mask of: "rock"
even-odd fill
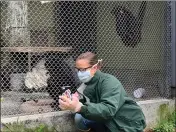
[[[41,99],[37,100],[37,102],[33,101],[34,100],[28,101],[27,101],[21,104],[20,107],[20,111],[22,111],[24,113],[41,113],[45,112],[44,113],[53,111],[53,110],[50,105],[53,101],[52,99]]]
[[[24,78],[26,74],[24,73],[14,73],[10,75],[10,84],[11,88],[13,91],[17,91],[21,89],[24,85]]]
[[[22,110],[21,107],[24,107],[20,105],[24,104],[23,103],[22,99],[29,100],[36,100],[40,99],[42,100],[38,102],[43,105],[44,105],[45,102],[47,106],[47,103],[41,98],[45,98],[51,102],[51,99],[49,99],[49,94],[47,93],[26,93],[11,91],[8,92],[2,92],[1,95],[2,99],[3,97],[3,101],[1,103],[1,116],[12,115],[14,115],[21,114]],[[25,109],[33,109],[28,107]]]

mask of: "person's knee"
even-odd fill
[[[78,114],[76,113],[74,118],[75,124],[78,130],[83,132],[87,132],[91,129],[88,127],[87,126],[84,122],[85,118],[84,120],[84,116],[83,118],[81,114]]]
[[[74,118],[75,124],[80,124],[78,123],[82,122],[83,118],[81,114],[78,114],[76,113]]]

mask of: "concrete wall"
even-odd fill
[[[64,111],[60,112],[53,112],[41,114],[28,115],[24,116],[12,117],[2,117],[1,120],[2,123],[10,123],[15,122],[18,120],[19,122],[23,122],[25,123],[27,127],[33,127],[38,125],[41,123],[45,123],[51,126],[56,125],[56,129],[59,131],[65,132],[68,131],[74,132],[75,131],[74,120],[73,121],[74,114],[69,111]],[[169,106],[174,107],[175,107],[175,100],[161,99],[156,99],[154,100],[138,101],[137,103],[139,104],[143,111],[146,117],[147,127],[152,127],[156,125],[158,118],[159,120],[158,114],[158,110],[160,105],[165,104],[169,104]]]
[[[0,5],[1,10],[0,11],[1,11],[0,16],[0,31],[1,29],[0,33],[1,31],[0,36],[1,37],[0,40],[1,38],[3,42],[0,44],[2,46],[4,46],[6,43],[8,46],[9,41],[8,43],[9,37],[8,38],[8,33],[9,32],[5,33],[6,28],[7,14],[8,10],[7,12],[7,6],[4,6],[2,3],[3,6]],[[2,53],[1,56],[1,67],[2,67],[8,64],[10,57],[9,59],[9,54],[5,53]]]
[[[97,39],[98,53],[104,60],[104,61],[108,67],[121,68],[125,69],[125,68],[129,69],[158,70],[162,68],[163,58],[163,48],[162,50],[164,43],[164,15],[165,7],[164,9],[165,2],[157,2],[159,1],[151,2],[153,1],[147,2],[147,4],[146,13],[144,18],[144,22],[142,32],[142,39],[140,43],[134,48],[125,47],[120,38],[117,34],[116,31],[115,21],[115,17],[110,13],[113,7],[117,5],[122,5],[129,8],[133,13],[137,15],[138,14],[138,10],[141,3],[140,1],[136,2],[99,2],[97,10]]]
[[[148,100],[142,101],[138,101],[138,103],[142,109],[146,118],[147,127],[154,127],[157,123],[157,122],[159,119],[159,115],[158,110],[159,112],[159,107],[164,104],[167,104],[169,107],[174,108],[175,108],[175,100],[161,99],[155,99],[153,100]]]
[[[51,47],[55,45],[55,39],[54,35],[55,37],[54,30],[54,19],[53,15],[54,11],[53,2],[46,3],[42,4],[42,3],[38,1],[39,2],[30,1],[32,2],[28,2],[28,18],[29,24],[28,26],[29,30],[47,31],[49,38],[48,37],[49,41],[47,44],[48,45],[42,45],[45,46],[51,46]],[[37,44],[36,44],[32,46],[37,46]]]

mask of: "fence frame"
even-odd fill
[[[172,25],[171,32],[172,33],[171,40],[172,38],[171,43],[171,64],[172,62],[171,66],[172,64],[171,70],[172,74],[171,72],[171,93],[172,97],[176,97],[176,93],[175,95],[176,89],[176,36],[175,38],[176,34],[176,2],[174,1],[172,1],[171,4],[171,23],[172,21],[171,27]]]

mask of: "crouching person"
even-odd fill
[[[100,71],[101,64],[101,60],[98,60],[97,56],[91,52],[87,52],[80,55],[76,60],[75,66],[77,70],[77,74],[79,78],[83,83],[78,89],[76,93],[72,94],[72,99],[62,96],[59,97],[59,107],[63,110],[70,110],[75,112],[75,124],[79,131],[88,131],[92,130],[95,132],[142,132],[146,126],[145,117],[141,109],[135,101],[128,97],[122,85],[117,78],[109,74],[104,73]]]

